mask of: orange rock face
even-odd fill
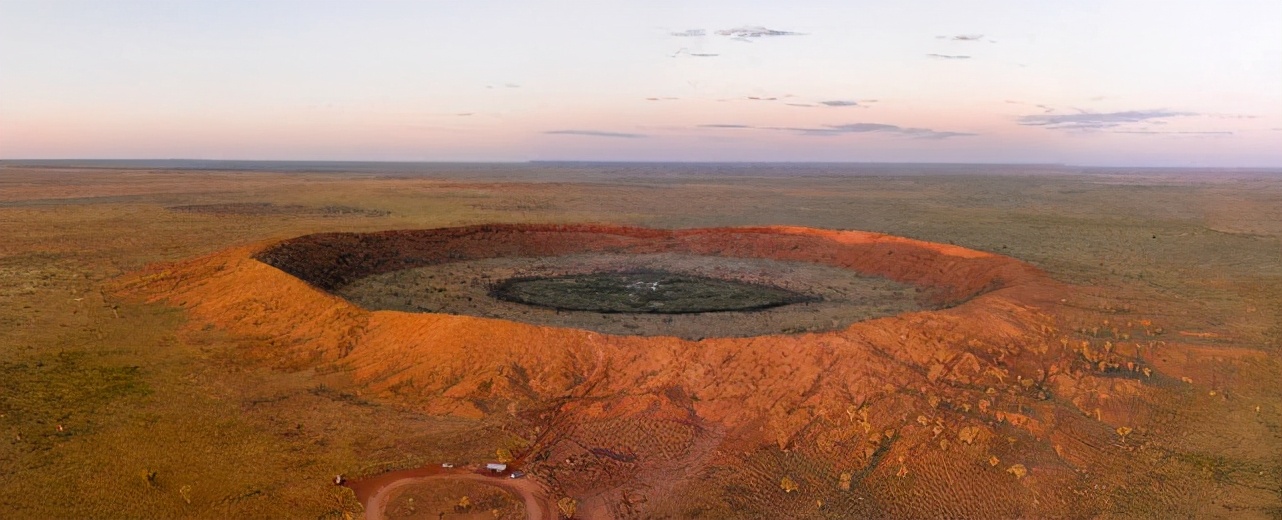
[[[1144,392],[1142,363],[1115,350],[1084,355],[1077,339],[1061,331],[1064,301],[1073,291],[1015,259],[952,246],[871,233],[789,227],[659,230],[594,226],[505,225],[364,234],[324,234],[232,250],[143,272],[121,284],[124,292],[185,307],[195,325],[212,324],[260,341],[263,354],[291,366],[327,365],[345,371],[366,394],[380,395],[431,413],[504,420],[530,437],[522,458],[531,473],[580,503],[579,514],[624,517],[711,515],[761,517],[844,516],[1053,516],[1089,513],[1092,505],[1075,492],[1086,487],[1081,468],[1117,454],[1109,447],[1128,418],[1126,404]],[[947,308],[864,321],[827,333],[691,340],[666,337],[617,336],[466,316],[364,310],[326,291],[362,276],[443,262],[504,256],[552,256],[584,252],[641,253],[672,252],[822,263],[923,287]],[[785,476],[795,489],[779,490]]]

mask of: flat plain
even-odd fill
[[[188,169],[179,164],[2,164],[0,168],[0,511],[14,517],[357,517],[363,508],[349,489],[331,483],[337,473],[354,477],[442,463],[482,463],[510,452],[550,494],[582,517],[1195,517],[1282,518],[1282,171],[1133,170],[1032,166],[541,164],[501,165],[238,165],[236,169]],[[583,224],[665,229],[776,226],[868,231],[1002,255],[1026,263],[1065,288],[1065,297],[1034,326],[1049,348],[1027,343],[943,335],[927,339],[981,354],[932,361],[930,348],[915,363],[890,355],[867,362],[869,378],[894,388],[851,392],[851,402],[780,401],[752,417],[730,414],[731,401],[753,411],[752,388],[720,405],[699,383],[750,380],[762,393],[802,382],[798,396],[826,395],[825,371],[860,362],[831,352],[814,375],[744,379],[757,366],[695,371],[695,365],[645,365],[647,352],[628,354],[643,369],[635,393],[543,395],[525,365],[508,369],[529,381],[501,380],[470,408],[441,408],[439,397],[478,391],[431,381],[362,376],[377,367],[298,353],[323,336],[323,324],[285,350],[245,322],[294,319],[267,299],[231,324],[199,314],[200,281],[184,278],[183,265],[237,248],[254,248],[313,233],[356,233],[496,224]],[[521,506],[456,483],[405,488],[384,512],[391,517],[433,516],[460,493],[508,516]],[[1045,370],[1003,364],[1041,347]],[[664,343],[664,350],[697,348],[701,342]],[[611,371],[575,357],[583,371]],[[809,341],[801,330],[778,344]]]

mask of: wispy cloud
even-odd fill
[[[979,41],[984,38],[984,34],[958,34],[960,35],[946,36],[942,36],[939,38],[945,38],[954,41]]]
[[[945,139],[953,137],[973,136],[978,134],[962,132],[940,131],[924,128],[901,127],[896,125],[875,123],[852,123],[840,125],[827,125],[815,128],[789,128],[785,129],[799,132],[804,135],[821,136],[829,136],[847,134],[872,133],[886,133],[921,139]]]
[[[977,42],[984,41],[984,34],[972,33],[967,34],[947,35],[939,35],[935,37],[936,39],[960,42]],[[996,43],[996,41],[989,39],[988,43]]]
[[[854,134],[877,133],[889,134],[918,139],[943,139],[958,137],[974,136],[979,134],[962,132],[940,131],[924,128],[903,127],[889,124],[871,123],[851,123],[839,125],[826,125],[818,127],[765,127],[737,124],[713,124],[699,125],[700,128],[731,129],[751,129],[792,132],[808,136],[834,136]]]
[[[819,104],[831,107],[848,107],[861,106],[857,101],[849,100],[827,100],[825,101],[820,101]]]
[[[1130,134],[1155,135],[1200,136],[1231,136],[1236,134],[1231,131],[1165,131],[1141,129],[1139,130],[1114,130],[1109,133]]]
[[[715,57],[720,55],[718,54],[714,53],[690,52],[687,48],[680,48],[669,57],[677,57],[683,55],[694,57]]]
[[[716,31],[718,35],[727,36],[737,39],[743,39],[747,41],[751,41],[750,39],[756,38],[782,36],[795,36],[804,35],[804,33],[789,31],[771,29],[761,26],[742,26],[734,28]]]
[[[589,130],[554,130],[544,132],[545,134],[560,135],[571,135],[595,137],[618,138],[645,138],[649,136],[643,134],[616,132]]]
[[[677,37],[701,37],[706,35],[706,31],[702,29],[687,29],[689,30],[670,32],[669,35]]]
[[[1010,104],[1030,106],[1040,109],[1043,113],[1047,114],[1051,114],[1055,112],[1055,108],[1048,105],[1042,104],[1037,104],[1024,102],[1013,100],[1005,100],[1005,103]]]
[[[938,59],[953,60],[962,60],[971,59],[971,56],[967,55],[953,55],[933,53],[929,53],[925,56],[932,58]]]
[[[1039,114],[1022,116],[1018,118],[1019,124],[1026,126],[1037,126],[1052,129],[1082,131],[1109,129],[1129,124],[1145,122],[1156,123],[1164,123],[1163,119],[1174,117],[1193,116],[1198,114],[1187,112],[1182,112],[1166,110],[1134,110],[1116,112],[1098,113],[1084,112],[1072,114]]]

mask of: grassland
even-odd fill
[[[780,224],[875,231],[995,252],[1027,261],[1091,295],[1079,304],[1103,311],[1158,317],[1173,334],[1207,349],[1204,374],[1221,389],[1214,395],[1190,389],[1176,402],[1160,403],[1165,449],[1147,455],[1153,474],[1179,476],[1180,489],[1111,490],[1113,516],[1140,517],[1195,510],[1216,516],[1267,517],[1282,513],[1282,172],[1113,171],[1058,168],[926,168],[921,171],[867,167],[721,167],[602,165],[473,166],[452,171],[333,173],[27,167],[11,164],[0,169],[0,462],[0,511],[15,517],[341,517],[360,513],[351,496],[329,483],[336,473],[356,474],[441,460],[478,461],[523,441],[500,420],[428,416],[394,401],[347,390],[339,376],[249,355],[246,345],[257,340],[187,326],[181,311],[122,299],[103,289],[111,279],[151,264],[207,254],[229,247],[325,231],[368,231],[498,222],[598,222],[668,228]],[[1242,363],[1215,361],[1217,352],[1238,348],[1265,354]],[[1213,509],[1194,509],[1197,502],[1218,501]]]

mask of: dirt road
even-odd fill
[[[453,479],[471,480],[498,487],[518,496],[523,500],[528,520],[555,520],[560,517],[555,504],[541,484],[532,478],[510,479],[506,474],[492,474],[476,468],[444,468],[436,466],[390,472],[367,478],[350,481],[344,484],[353,490],[365,509],[365,519],[370,520],[383,520],[385,507],[393,492],[403,487],[434,480]]]

